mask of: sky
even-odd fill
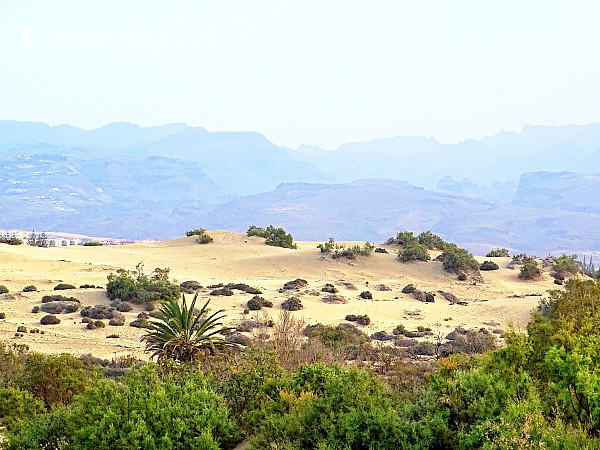
[[[170,1],[58,1],[0,0],[0,119],[44,122],[54,125],[65,123],[89,129],[120,120],[146,126],[180,122],[214,131],[258,131],[277,144],[294,148],[303,143],[332,149],[347,142],[394,136],[434,135],[440,142],[455,142],[497,133],[501,129],[520,131],[524,124],[549,125],[584,124],[600,120],[600,2],[594,1],[382,1]]]

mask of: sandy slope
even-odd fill
[[[32,307],[60,281],[76,285],[87,284],[105,285],[107,275],[121,266],[130,269],[143,261],[147,273],[156,267],[170,267],[172,278],[179,281],[196,280],[205,285],[233,282],[242,282],[262,288],[265,298],[273,300],[276,307],[269,311],[274,317],[278,312],[280,303],[291,295],[277,292],[284,282],[299,277],[309,280],[308,290],[319,291],[326,282],[337,284],[341,294],[348,300],[348,304],[328,304],[321,302],[323,296],[300,292],[304,310],[294,313],[309,323],[340,323],[347,314],[369,314],[373,323],[363,329],[367,334],[381,330],[391,331],[399,322],[411,327],[422,325],[439,329],[444,333],[460,325],[467,327],[505,328],[510,323],[523,328],[540,298],[526,295],[537,293],[544,294],[555,286],[549,276],[538,282],[524,282],[517,279],[518,271],[505,268],[510,260],[506,258],[495,258],[501,270],[482,273],[485,283],[475,285],[457,280],[455,275],[444,273],[440,262],[418,263],[399,263],[391,247],[390,254],[376,254],[353,262],[334,260],[321,254],[313,242],[300,242],[298,251],[265,246],[262,239],[223,231],[210,231],[215,241],[207,245],[196,244],[194,238],[185,238],[158,244],[94,247],[52,248],[47,249],[0,245],[0,284],[6,285],[13,294],[29,284],[37,285],[39,292],[0,296],[0,312],[6,312],[6,321],[0,321],[0,340],[25,343],[33,349],[45,352],[93,353],[106,358],[132,353],[141,356],[143,348],[139,339],[144,331],[128,326],[87,331],[78,313],[61,316],[62,323],[52,326],[39,325],[39,320],[44,314],[31,313]],[[203,299],[211,299],[211,307],[227,309],[229,321],[242,319],[245,304],[251,295],[237,292],[233,297],[211,297],[206,289],[200,293]],[[438,294],[434,304],[424,304],[399,291],[408,283],[412,283],[422,290],[451,292],[462,300],[470,301],[468,306],[451,305]],[[84,306],[109,302],[101,289],[79,289],[68,293],[79,298]],[[18,340],[13,337],[19,324],[44,330],[45,334],[27,334]],[[361,300],[357,294],[368,289],[374,294],[373,300]],[[386,284],[392,291],[374,291],[375,285]],[[358,289],[349,291],[340,281],[352,282]],[[133,320],[141,309],[135,308],[126,318]],[[420,311],[420,316],[407,316],[406,311]],[[107,334],[119,334],[119,339],[106,339]],[[525,295],[521,298],[509,298],[514,295]]]

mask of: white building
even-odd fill
[[[25,243],[26,242],[28,237],[28,233],[26,231],[15,229],[6,230],[0,229],[0,238],[8,239],[12,239],[14,238],[19,239]]]
[[[80,245],[82,244],[82,240],[78,238],[74,238],[71,237],[67,238],[52,238],[48,240],[50,248],[51,247],[60,247],[75,246]]]

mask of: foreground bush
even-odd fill
[[[34,416],[16,423],[7,434],[4,449],[64,448],[93,449],[105,448],[140,449],[188,449],[217,450],[221,448],[231,448],[238,440],[235,424],[229,419],[229,412],[221,397],[214,393],[203,376],[198,372],[182,382],[177,382],[171,377],[160,378],[155,368],[145,366],[133,372],[119,384],[109,380],[103,381],[96,387],[90,387],[81,395],[75,397],[70,405],[59,407],[46,414]]]

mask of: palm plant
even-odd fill
[[[212,354],[218,349],[233,346],[221,337],[216,335],[230,329],[222,327],[223,323],[219,321],[225,317],[223,309],[209,315],[208,300],[199,311],[195,309],[197,298],[197,293],[188,308],[184,295],[181,305],[176,300],[164,301],[154,317],[148,324],[148,331],[141,339],[146,342],[146,352],[152,352],[152,358],[156,357],[158,361],[165,359],[171,359],[181,362],[188,362],[194,360],[199,352],[208,351]]]

